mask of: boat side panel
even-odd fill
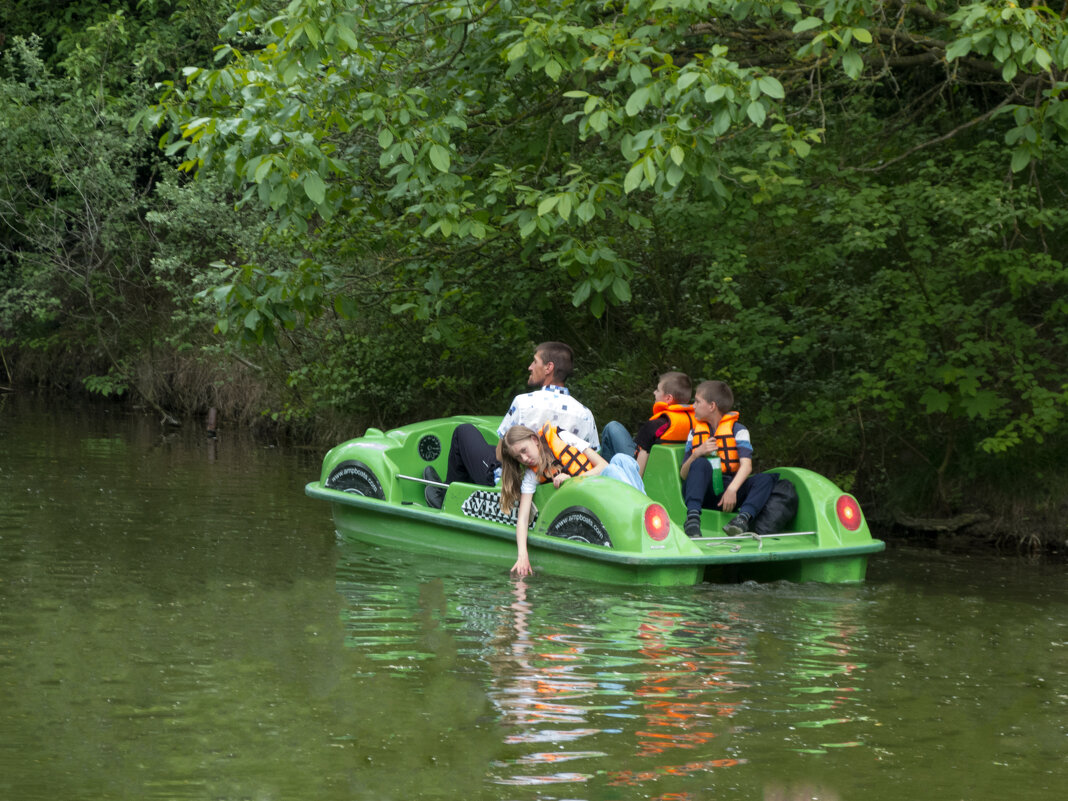
[[[663,585],[686,585],[702,579],[716,581],[787,579],[797,581],[851,581],[863,576],[863,561],[848,569],[842,568],[849,560],[882,550],[883,544],[875,540],[864,546],[817,549],[798,545],[798,538],[782,542],[765,537],[766,550],[758,542],[732,539],[715,545],[699,546],[678,534],[690,551],[673,553],[624,551],[549,537],[534,532],[531,536],[531,556],[547,572],[600,581]],[[489,559],[510,567],[515,555],[514,536],[510,526],[454,515],[411,504],[394,505],[378,500],[325,489],[317,482],[305,487],[308,495],[330,501],[338,528],[342,536],[405,549],[464,558]],[[801,563],[814,560],[829,566],[806,572]]]
[[[350,440],[331,449],[324,458],[320,481],[325,485],[332,471],[341,463],[351,460],[364,462],[381,482],[387,503],[411,503],[425,506],[425,484],[401,476],[421,479],[425,468],[429,465],[433,466],[441,478],[446,477],[448,452],[453,430],[461,423],[470,423],[480,430],[489,442],[496,442],[495,432],[501,418],[471,415],[424,421],[386,432],[370,427],[362,437]]]
[[[837,519],[836,504],[839,498],[848,494],[827,478],[815,472],[800,468],[783,467],[770,470],[790,480],[797,490],[799,498],[799,509],[794,523],[799,530],[815,530],[819,532],[819,545],[826,547],[870,544],[873,540],[862,510],[860,524],[854,532],[849,530]]]
[[[754,546],[749,542],[706,544],[702,550],[722,553],[725,546],[737,561],[718,560],[707,567],[705,581],[736,581],[741,577],[758,580],[812,581],[833,583],[863,581],[866,573],[867,554],[830,558],[788,558],[791,551],[819,549],[852,549],[869,552],[881,551],[884,545],[872,537],[863,513],[860,526],[854,531],[848,530],[838,518],[835,506],[839,497],[847,494],[830,480],[814,472],[799,468],[775,468],[768,471],[790,480],[798,492],[798,512],[790,528],[794,531],[812,531],[813,535],[788,542],[765,540],[764,548],[778,550],[785,558],[752,563],[746,560]],[[683,457],[684,445],[655,445],[651,452],[645,476],[647,493],[664,506],[674,521],[681,523],[686,517],[678,471]],[[702,528],[706,536],[718,536],[732,515],[711,510],[702,510]]]
[[[340,534],[345,537],[420,553],[487,563],[488,569],[507,572],[516,560],[515,539],[489,536],[476,530],[467,530],[450,526],[445,522],[430,529],[424,520],[397,516],[385,505],[381,513],[340,503],[331,503],[334,519]],[[597,561],[582,555],[543,549],[531,547],[531,561],[535,572],[609,583],[661,586],[684,586],[699,583],[705,566],[699,564],[648,565]]]
[[[656,541],[645,532],[644,513],[655,502],[648,495],[618,480],[601,476],[571,478],[556,491],[548,484],[542,485],[536,492],[534,500],[540,511],[535,533],[545,534],[552,523],[566,510],[577,507],[589,510],[602,522],[611,539],[613,550],[630,552],[638,556],[662,557],[681,555],[700,557],[701,551],[684,533],[679,525],[673,523],[667,537]]]

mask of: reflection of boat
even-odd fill
[[[577,478],[556,489],[545,483],[535,494],[529,541],[534,568],[550,573],[608,582],[680,586],[707,580],[777,580],[843,582],[864,580],[868,555],[883,550],[885,544],[872,538],[857,501],[821,475],[794,467],[774,470],[795,484],[800,504],[790,532],[729,538],[719,534],[730,515],[709,510],[704,511],[703,538],[691,541],[681,529],[685,514],[678,473],[682,447],[658,445],[651,452],[645,475],[647,495],[618,481],[598,476]],[[465,416],[421,422],[386,432],[371,427],[363,436],[334,447],[324,458],[320,480],[306,485],[308,496],[330,501],[338,530],[346,537],[420,552],[479,559],[508,568],[516,560],[514,521],[500,512],[498,490],[466,483],[449,484],[442,509],[431,508],[425,501],[423,470],[428,464],[445,474],[446,448],[458,423],[474,423],[492,442],[500,418]]]

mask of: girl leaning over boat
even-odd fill
[[[526,576],[532,573],[527,550],[527,534],[533,495],[539,483],[552,482],[557,489],[571,477],[601,475],[619,480],[644,492],[644,486],[637,462],[633,457],[625,454],[616,454],[609,463],[595,451],[585,440],[547,423],[537,432],[525,426],[517,425],[508,429],[502,438],[501,509],[507,514],[518,500],[519,506],[516,519],[517,559],[510,572],[518,576]]]

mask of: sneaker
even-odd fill
[[[736,517],[731,520],[723,529],[727,535],[732,537],[741,536],[748,532],[751,519],[749,515],[745,513],[739,513]]]
[[[438,509],[442,508],[444,499],[446,492],[446,488],[428,484],[425,487],[425,498],[426,502],[429,507]],[[423,472],[423,479],[430,481],[441,482],[441,478],[432,465],[427,465]]]
[[[693,514],[688,513],[684,525],[684,533],[690,538],[698,538],[702,537],[700,518],[700,512]]]

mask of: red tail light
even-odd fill
[[[836,503],[836,512],[839,520],[844,527],[851,531],[856,531],[860,526],[862,522],[862,517],[859,505],[855,499],[846,495],[839,497]]]
[[[644,515],[644,526],[647,534],[654,540],[659,542],[663,540],[668,536],[670,529],[670,521],[666,510],[660,504],[652,504],[646,508]]]

